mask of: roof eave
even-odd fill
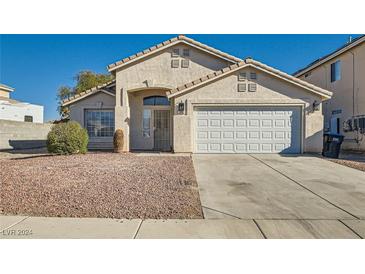
[[[5,86],[0,86],[0,90],[2,90],[8,92],[13,92],[15,89],[11,87]]]
[[[115,94],[114,94],[102,89],[98,89],[98,90],[84,94],[70,100],[63,101],[61,105],[62,106],[67,106],[76,102],[84,99],[99,92],[102,92],[108,95],[115,97]]]
[[[104,88],[113,86],[114,84],[115,86],[115,79],[114,79],[102,85],[97,86],[85,91],[70,97],[70,98],[63,100],[61,106],[66,106],[85,98],[98,92],[102,92],[109,95],[114,96],[116,95],[112,93],[104,89]]]
[[[332,98],[332,92],[325,90],[303,81],[285,73],[279,71],[275,69],[269,69],[264,67],[269,67],[257,61],[251,60],[253,59],[249,59],[244,61],[246,63],[241,63],[241,65],[229,70],[223,71],[214,77],[208,77],[208,80],[202,81],[201,80],[206,77],[199,78],[200,82],[197,84],[193,84],[189,83],[184,85],[187,88],[183,88],[174,92],[173,93],[171,89],[167,94],[167,98],[172,98],[182,94],[186,93],[203,85],[205,85],[224,77],[225,77],[236,71],[244,68],[250,66],[262,71],[264,71],[269,74],[291,83],[302,88],[318,95],[325,100]]]

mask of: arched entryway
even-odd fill
[[[153,91],[149,90],[140,91],[131,95],[129,101],[130,101],[131,121],[130,127],[131,133],[131,146],[132,150],[143,150],[166,151],[171,151],[172,145],[172,114],[170,102],[166,96],[164,91],[158,90]]]
[[[171,120],[170,103],[166,96],[148,96],[143,99],[143,127],[144,135],[151,135],[153,139],[153,150],[162,151],[171,151],[171,145],[170,141],[171,137]],[[152,133],[151,130],[151,125],[152,127]]]

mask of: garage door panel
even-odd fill
[[[218,153],[221,152],[221,143],[217,143],[211,142],[209,145],[209,150],[214,153],[214,152]]]
[[[247,153],[247,144],[243,143],[236,143],[235,146],[235,152],[238,153]]]
[[[209,134],[209,139],[214,139],[212,140],[217,139],[221,139],[221,132],[219,131],[210,131]]]
[[[200,140],[207,140],[208,138],[208,136],[209,132],[205,131],[198,131],[197,134],[197,139]]]
[[[223,134],[222,138],[225,139],[234,139],[234,131],[224,131],[222,132]]]
[[[251,153],[259,153],[260,151],[260,144],[256,143],[249,143],[248,146],[248,152]]]
[[[264,140],[269,140],[273,139],[273,135],[271,131],[265,131],[261,132],[261,139]]]
[[[232,143],[223,143],[222,146],[223,146],[222,148],[223,152],[227,153],[231,153],[234,152],[234,144]]]
[[[197,125],[199,128],[204,127],[208,127],[208,119],[198,119],[197,121]]]
[[[261,120],[261,127],[264,128],[271,128],[273,124],[273,120],[269,119],[265,119]]]
[[[248,127],[252,128],[256,128],[260,127],[260,120],[258,119],[250,119],[248,123]]]
[[[261,144],[261,151],[265,153],[271,153],[273,151],[272,146],[273,148],[273,144],[269,143],[265,144]]]
[[[195,151],[199,153],[300,153],[301,133],[300,129],[301,125],[300,115],[300,107],[232,107],[228,108],[206,108],[195,110],[196,119],[195,128],[196,133],[195,142]]]
[[[247,127],[247,121],[246,119],[242,119],[238,118],[237,120],[236,118],[236,128],[243,128]]]
[[[219,119],[212,119],[210,120],[209,121],[209,126],[212,127],[216,127],[220,128],[221,126],[221,120]]]
[[[260,132],[258,131],[249,131],[248,134],[248,139],[252,140],[256,140],[260,139]]]
[[[236,131],[235,134],[236,139],[238,140],[242,139],[244,139],[242,140],[247,139],[247,132],[245,131]]]

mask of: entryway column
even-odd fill
[[[130,113],[128,95],[127,90],[120,85],[117,80],[116,85],[116,95],[115,100],[116,98],[115,111],[115,130],[118,129],[122,129],[124,134],[124,151],[129,151],[130,147],[129,148],[130,138],[129,128],[130,118]]]

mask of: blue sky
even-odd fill
[[[59,86],[64,85],[72,86],[74,82],[73,75],[82,70],[90,70],[100,73],[105,73],[107,65],[170,38],[176,35],[0,35],[0,82],[16,88],[11,98],[45,106],[45,121],[58,118],[56,99],[56,93]],[[346,43],[350,35],[200,35],[195,34],[188,36],[201,42],[238,57],[242,58],[250,56],[253,58],[290,74],[303,67],[314,60],[336,49]],[[359,35],[351,35],[354,39]]]

